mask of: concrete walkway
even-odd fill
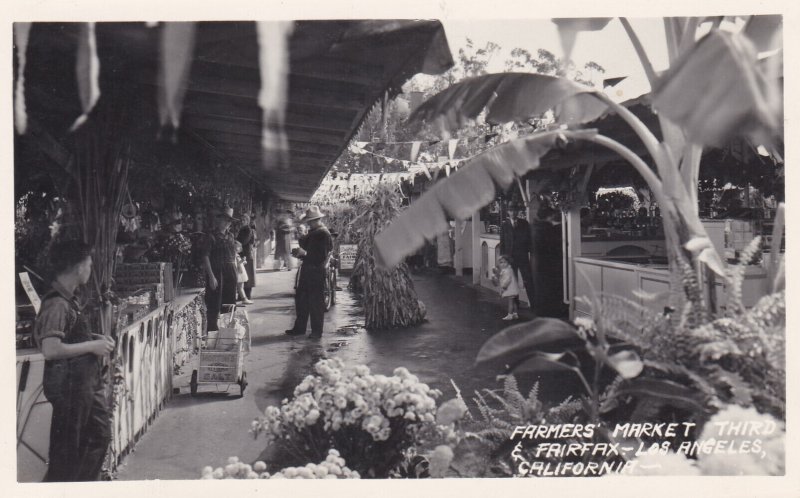
[[[248,432],[251,423],[269,405],[278,405],[311,370],[313,364],[321,358],[338,357],[350,364],[366,364],[374,373],[390,374],[395,367],[404,366],[424,382],[443,391],[442,401],[454,396],[453,380],[468,400],[478,388],[496,388],[501,366],[491,365],[477,369],[472,366],[477,353],[486,339],[508,324],[500,319],[505,313],[505,307],[496,293],[472,286],[467,279],[430,272],[413,277],[420,298],[427,306],[428,321],[414,328],[372,332],[363,330],[363,314],[355,297],[345,290],[338,293],[337,303],[325,317],[324,335],[321,340],[285,336],[284,330],[291,327],[294,319],[293,286],[295,271],[270,271],[257,273],[257,286],[253,291],[254,304],[247,306],[251,327],[252,349],[245,362],[249,385],[243,398],[238,398],[238,386],[232,386],[230,394],[202,393],[192,398],[189,393],[188,378],[194,364],[187,366],[175,385],[180,389],[119,469],[118,478],[122,480],[165,479],[195,479],[204,465],[221,466],[229,456],[238,456],[244,461],[255,461],[265,448],[264,439],[255,440]],[[340,287],[347,288],[347,280],[341,276]]]

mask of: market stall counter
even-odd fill
[[[112,404],[112,440],[107,457],[107,470],[113,472],[122,459],[132,448],[158,414],[172,394],[173,378],[188,361],[195,347],[195,342],[205,330],[205,309],[202,289],[185,289],[170,302],[157,307],[118,330],[116,350],[109,363],[111,383],[109,398]],[[17,383],[17,478],[19,482],[39,482],[45,474],[49,442],[49,433],[52,410],[41,389],[45,359],[37,349],[17,349],[16,365]]]
[[[630,256],[626,257],[574,257],[576,273],[575,282],[575,296],[591,296],[593,292],[618,295],[634,301],[658,313],[663,312],[666,302],[644,300],[641,295],[656,295],[669,292],[670,276],[666,258]],[[742,288],[742,302],[747,307],[751,307],[766,293],[767,277],[765,266],[759,265],[750,265],[746,268]],[[716,301],[718,306],[725,306],[730,291],[724,283],[715,281]],[[586,303],[580,300],[571,299],[574,304],[570,318],[591,315],[591,311]]]

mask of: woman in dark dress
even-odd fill
[[[208,325],[206,330],[213,331],[218,330],[218,317],[224,305],[235,305],[237,280],[236,275],[236,251],[234,237],[228,232],[233,219],[233,209],[227,207],[215,214],[213,228],[205,239],[202,251],[203,267],[206,273],[206,299]]]
[[[242,250],[241,254],[245,259],[245,268],[248,278],[244,285],[245,294],[247,299],[251,299],[251,293],[252,289],[255,285],[255,247],[256,239],[254,230],[250,225],[250,218],[248,214],[242,214],[242,226],[236,238],[242,244]]]

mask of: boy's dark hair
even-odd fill
[[[91,256],[92,251],[92,247],[79,240],[65,240],[54,243],[50,249],[49,261],[51,270],[54,277],[66,271],[85,260],[87,257]]]

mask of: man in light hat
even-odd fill
[[[324,283],[326,276],[325,268],[333,246],[331,234],[322,222],[324,215],[317,206],[310,206],[301,221],[308,224],[310,230],[299,242],[299,248],[292,251],[295,257],[302,260],[295,297],[296,311],[297,317],[293,328],[285,331],[289,335],[304,335],[309,317],[311,322],[311,338],[318,338],[322,335],[324,311]]]
[[[235,240],[229,230],[232,222],[236,220],[233,216],[233,209],[226,206],[214,213],[213,227],[206,236],[200,247],[202,266],[206,275],[207,331],[218,331],[218,316],[224,305],[235,305],[237,280],[236,275],[236,255]]]

